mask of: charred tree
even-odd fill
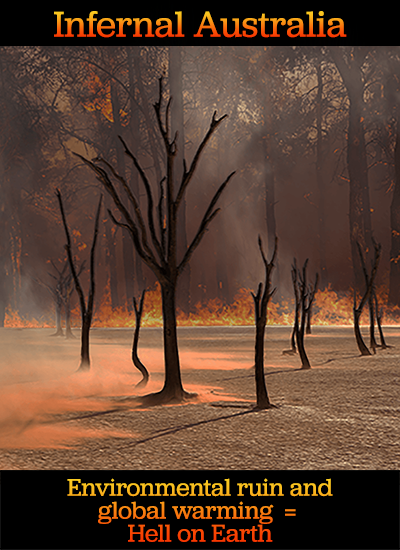
[[[176,136],[176,142],[177,148],[176,152],[175,173],[175,181],[180,181],[182,174],[184,155],[184,144],[185,140],[184,121],[183,80],[182,60],[183,50],[180,46],[173,46],[168,48],[169,60],[169,69],[168,67],[169,79],[170,95],[174,100],[171,106],[171,133]],[[191,303],[191,297],[190,293],[191,281],[191,275],[189,263],[180,278],[177,305],[179,309],[186,313],[190,313]],[[187,247],[186,212],[186,199],[184,195],[179,212],[177,222],[178,226],[177,239],[178,253],[182,253]]]
[[[386,349],[390,347],[392,346],[387,345],[385,339],[383,332],[382,325],[383,309],[378,307],[378,301],[375,288],[374,290],[373,288],[373,296],[375,308],[378,331],[380,338],[380,345],[381,349]]]
[[[142,375],[142,380],[134,387],[142,387],[146,386],[149,379],[149,374],[147,369],[140,360],[138,356],[138,349],[139,335],[143,310],[144,300],[146,290],[143,290],[141,296],[140,300],[138,305],[135,297],[133,297],[133,304],[135,312],[136,323],[135,328],[132,349],[132,361],[135,367],[139,370]]]
[[[89,340],[89,335],[92,321],[95,289],[95,279],[94,274],[95,264],[94,259],[98,233],[99,220],[102,201],[102,195],[100,196],[95,219],[94,231],[90,255],[90,283],[87,303],[86,303],[82,287],[80,283],[79,278],[72,255],[71,246],[71,240],[63,205],[61,194],[58,189],[56,193],[58,199],[63,223],[67,241],[66,248],[68,260],[77,293],[79,298],[82,322],[81,339],[81,362],[78,371],[86,371],[90,369]]]
[[[375,312],[377,315],[379,311],[375,310],[374,296],[377,304],[376,292],[374,282],[372,282],[368,297],[369,316],[370,324],[370,347],[375,355],[378,345],[375,338]],[[369,285],[369,276],[366,267],[360,244],[358,242],[358,247],[365,283],[367,289]],[[377,246],[373,239],[373,243],[376,250]]]
[[[261,238],[259,235],[258,243],[265,269],[265,279],[264,283],[259,283],[257,294],[251,293],[254,301],[255,309],[256,338],[255,341],[255,371],[256,393],[257,401],[256,408],[261,409],[271,408],[272,406],[270,402],[265,382],[264,365],[264,345],[265,331],[267,320],[267,309],[269,301],[276,289],[271,290],[271,275],[276,257],[278,240],[275,236],[275,244],[273,254],[270,262],[267,261],[263,249]]]
[[[296,340],[296,333],[297,333],[299,329],[298,325],[299,321],[299,311],[300,303],[297,301],[295,301],[295,312],[294,317],[293,328],[291,333],[290,344],[290,349],[282,351],[284,355],[294,355],[297,353]]]
[[[312,297],[310,300],[309,306],[307,311],[306,320],[306,334],[311,334],[311,326],[312,310],[312,306],[314,301],[315,295],[318,285],[319,280],[319,276],[317,272],[313,289]]]
[[[368,273],[366,267],[365,262],[360,243],[357,243],[360,258],[365,281],[365,291],[357,308],[356,305],[356,290],[354,290],[354,303],[353,308],[354,330],[357,346],[362,356],[368,356],[372,354],[366,345],[362,337],[359,323],[362,311],[373,290],[373,287],[379,263],[381,252],[381,245],[376,243],[373,239],[374,251],[374,259],[370,275]]]
[[[302,273],[297,267],[297,262],[295,258],[292,267],[292,278],[295,300],[295,317],[294,330],[296,342],[302,365],[302,369],[310,369],[311,365],[305,350],[304,339],[306,320],[315,295],[318,280],[318,276],[317,274],[314,285],[307,285],[307,271],[308,259],[303,263]]]
[[[115,224],[125,229],[129,234],[140,257],[154,273],[160,283],[162,300],[165,377],[164,387],[158,392],[141,398],[148,404],[155,404],[171,402],[179,402],[190,396],[182,387],[177,336],[176,303],[176,291],[178,279],[182,274],[194,251],[200,243],[210,224],[220,210],[216,206],[221,195],[234,173],[233,171],[218,188],[209,204],[194,236],[184,252],[182,258],[178,258],[178,218],[179,210],[188,187],[196,170],[203,151],[213,134],[227,115],[217,119],[214,113],[208,130],[196,151],[188,169],[184,160],[182,174],[177,192],[174,183],[173,170],[177,149],[176,133],[172,139],[170,133],[170,119],[171,97],[167,104],[164,117],[161,112],[163,93],[163,81],[160,77],[158,101],[154,105],[158,128],[162,138],[166,159],[166,176],[159,181],[159,201],[155,206],[154,193],[146,174],[136,157],[120,136],[125,153],[133,163],[144,187],[147,200],[146,224],[138,198],[134,194],[125,179],[105,159],[99,158],[90,161],[77,154],[95,173],[97,178],[111,196],[117,209],[122,217],[122,221],[117,220],[111,210],[109,213]],[[114,180],[121,184],[123,191],[117,191]],[[129,209],[130,204],[133,208],[133,216]]]

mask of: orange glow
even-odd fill
[[[112,103],[110,82],[104,84],[99,77],[89,65],[87,66],[88,76],[86,81],[86,85],[89,91],[92,95],[92,99],[82,102],[83,107],[89,112],[100,111],[110,122],[114,122],[113,108]],[[120,112],[121,122],[124,127],[127,123],[127,113],[121,109]]]
[[[227,304],[217,298],[196,304],[190,314],[186,314],[181,311],[177,312],[178,326],[249,326],[254,325],[253,301],[249,289],[241,289],[237,294],[232,304]],[[344,325],[353,326],[353,299],[351,289],[345,294],[339,294],[329,288],[317,291],[313,307],[312,324],[319,326],[336,325]],[[92,326],[100,328],[118,328],[135,326],[135,314],[122,307],[112,309],[111,304],[110,291],[103,296],[101,305],[95,308]],[[142,322],[142,327],[162,327],[161,289],[157,283],[154,288],[146,293]],[[268,307],[268,324],[275,325],[291,326],[293,322],[294,308],[294,300],[286,300],[278,303],[271,300]],[[54,327],[54,322],[51,315],[44,315],[39,317],[27,319],[8,308],[6,311],[5,326],[16,328],[47,328]],[[378,294],[379,306],[383,308],[383,324],[390,325],[399,324],[400,308],[390,308],[385,305],[387,300],[387,291],[383,288]],[[80,327],[80,311],[77,304],[72,312],[72,322],[75,327]],[[368,307],[366,306],[363,313],[362,322],[368,324]]]
[[[24,361],[17,355],[16,362],[21,372],[17,372],[10,364],[7,373],[3,373],[6,381],[0,388],[0,448],[7,449],[69,448],[81,444],[83,439],[128,438],[136,439],[142,436],[137,424],[132,424],[132,428],[114,429],[106,422],[104,426],[84,425],[94,417],[106,415],[125,410],[145,410],[135,399],[142,394],[160,390],[163,383],[163,348],[142,348],[141,352],[151,373],[151,379],[145,388],[135,389],[140,376],[130,360],[129,346],[99,340],[93,348],[93,367],[90,372],[66,374],[76,366],[59,339],[57,355],[44,355],[33,347],[40,335],[28,333],[25,337],[31,351]],[[228,369],[229,353],[194,352],[183,349],[181,356],[183,375],[191,369]],[[228,393],[223,388],[212,385],[185,382],[185,389],[198,395],[194,402],[241,401],[243,397]],[[233,362],[233,368],[249,368],[250,361],[239,355]],[[10,333],[9,342],[14,338],[18,341],[19,333]],[[106,342],[108,354],[103,353]],[[57,378],[48,379],[49,373]],[[75,348],[80,347],[77,341]]]
[[[57,425],[45,424],[39,424],[31,426],[26,431],[3,434],[0,440],[0,447],[16,449],[21,448],[27,448],[31,449],[40,448],[70,448],[79,443],[81,439],[94,438],[100,439],[114,437],[118,438],[127,437],[127,434],[113,430],[103,430],[87,429],[68,425],[64,423],[58,423]]]
[[[32,317],[28,319],[21,317],[18,312],[12,311],[10,307],[6,308],[4,326],[10,328],[50,328],[55,326],[53,321],[49,320],[46,316],[42,316],[38,318]]]

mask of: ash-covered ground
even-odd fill
[[[159,406],[147,409],[137,407],[131,398],[139,394],[134,385],[142,378],[131,362],[132,329],[92,329],[91,334],[92,370],[88,373],[78,373],[80,346],[78,330],[75,341],[51,336],[53,329],[0,329],[1,368],[0,373],[0,468],[8,469],[398,469],[400,462],[400,327],[385,327],[385,335],[389,348],[369,357],[360,358],[351,327],[313,327],[313,334],[306,337],[306,347],[313,368],[308,371],[301,370],[299,357],[282,354],[289,346],[291,328],[267,326],[265,372],[270,399],[277,407],[264,411],[253,410],[251,405],[255,403],[254,359],[254,327],[196,327],[179,329],[182,375],[185,389],[199,394],[197,400],[181,405]],[[142,328],[138,354],[150,372],[150,382],[141,394],[161,389],[163,380],[162,329]]]

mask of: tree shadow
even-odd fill
[[[154,434],[145,438],[136,441],[131,444],[133,445],[137,445],[179,432],[188,429],[193,428],[198,426],[233,418],[239,417],[256,412],[261,412],[269,409],[263,409],[257,408],[252,402],[250,409],[236,413],[221,416],[214,418],[199,421],[182,425],[176,426],[172,428],[166,428],[158,431]],[[279,408],[272,404],[271,408]],[[231,407],[235,405],[227,405],[225,405]]]

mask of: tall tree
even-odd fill
[[[364,66],[369,50],[365,47],[330,47],[329,52],[339,72],[346,89],[349,103],[348,116],[347,163],[349,178],[349,215],[351,251],[355,285],[360,288],[363,281],[363,277],[358,250],[357,242],[367,251],[372,248],[372,231],[367,160],[364,123],[365,117],[365,104],[364,97],[365,83]]]
[[[354,318],[354,331],[357,345],[362,356],[369,356],[371,353],[365,344],[363,340],[359,324],[361,315],[364,307],[366,303],[374,292],[374,284],[381,254],[381,245],[377,243],[373,239],[374,253],[374,259],[370,273],[368,273],[361,245],[358,242],[357,245],[365,281],[365,290],[361,298],[358,307],[356,300],[356,291],[354,288],[353,320]],[[370,332],[372,333],[374,320],[371,318]],[[372,304],[372,299],[370,303]]]
[[[304,340],[307,318],[316,292],[318,281],[318,274],[317,274],[313,285],[307,283],[307,271],[308,259],[304,262],[302,270],[301,272],[298,268],[296,259],[295,258],[292,267],[292,278],[295,300],[295,311],[294,334],[298,350],[302,364],[302,369],[310,369],[311,365],[305,349]]]
[[[169,71],[168,71],[171,102],[171,135],[176,137],[176,159],[174,165],[174,175],[175,181],[180,181],[182,177],[184,156],[185,133],[184,128],[183,80],[182,57],[182,48],[178,46],[169,47]],[[188,264],[183,273],[179,285],[180,288],[177,297],[177,304],[179,308],[188,313],[190,309],[190,264]],[[179,227],[177,244],[179,253],[182,253],[187,247],[186,214],[186,197],[183,196],[177,222]]]
[[[66,246],[67,256],[70,268],[73,278],[75,286],[79,299],[81,311],[82,324],[81,337],[81,362],[78,371],[86,371],[90,369],[89,337],[93,314],[95,290],[95,253],[98,235],[99,220],[103,195],[100,196],[95,218],[94,230],[92,244],[90,252],[90,283],[87,302],[86,302],[75,264],[73,258],[71,247],[71,238],[65,214],[61,193],[57,190],[57,195],[65,233],[67,242]]]
[[[399,52],[397,51],[390,56],[385,66],[385,93],[387,104],[388,116],[392,123],[390,130],[394,137],[393,156],[391,160],[394,166],[393,181],[392,179],[393,191],[390,212],[391,241],[390,256],[389,294],[388,299],[389,304],[400,307],[400,113],[399,115],[400,105],[399,95],[400,91],[400,61]],[[386,158],[388,158],[386,147],[385,148]]]
[[[124,221],[118,221],[111,212],[114,222],[128,231],[139,255],[155,274],[161,286],[163,326],[165,377],[162,391],[148,395],[146,401],[152,403],[162,403],[182,400],[189,396],[182,386],[177,336],[176,303],[176,290],[178,279],[182,274],[194,251],[200,243],[211,222],[221,209],[215,208],[221,195],[234,173],[233,171],[218,188],[209,204],[194,236],[184,253],[182,259],[178,258],[177,242],[178,216],[183,197],[193,177],[203,151],[211,137],[227,115],[218,119],[214,113],[208,130],[200,144],[188,169],[185,162],[181,181],[176,191],[174,184],[173,170],[176,151],[175,136],[171,138],[170,125],[170,101],[168,101],[164,117],[162,112],[163,82],[160,78],[158,100],[154,105],[159,130],[163,140],[166,158],[166,176],[159,182],[159,199],[157,209],[157,216],[155,220],[155,202],[152,188],[145,172],[122,138],[120,138],[126,154],[131,160],[138,171],[146,192],[147,202],[147,227],[138,201],[124,178],[104,159],[99,158],[93,162],[78,155],[95,173],[97,178],[111,196]],[[124,198],[120,195],[112,179],[118,180],[124,190]],[[136,217],[132,217],[126,206],[126,199],[133,208]]]

